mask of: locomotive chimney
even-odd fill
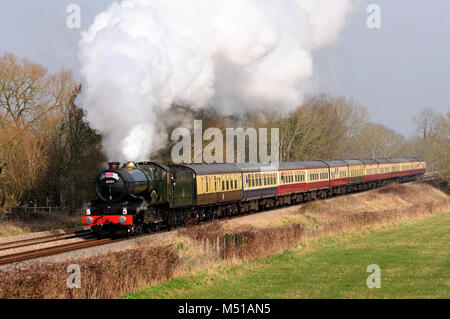
[[[115,169],[119,169],[120,163],[118,162],[109,162],[108,165],[109,163],[109,168],[110,170]]]

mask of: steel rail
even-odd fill
[[[11,249],[19,248],[37,244],[46,243],[63,239],[68,239],[86,236],[92,232],[89,230],[83,230],[81,231],[74,231],[76,232],[57,234],[44,236],[19,240],[11,242],[0,243],[0,251],[4,250]]]
[[[0,256],[0,265],[3,265],[22,261],[37,258],[45,257],[80,249],[93,247],[94,246],[98,246],[110,243],[114,241],[113,239],[109,238],[103,239],[93,239],[81,242],[73,243],[66,244],[24,252],[17,253],[9,255]],[[125,239],[115,240],[117,242]]]

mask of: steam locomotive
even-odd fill
[[[120,162],[109,162],[109,168],[99,174],[94,183],[95,192],[97,196],[90,204],[83,219],[83,224],[88,225],[97,236],[116,236],[145,233],[158,230],[162,227],[170,228],[221,217],[238,215],[288,205],[374,188],[392,181],[403,182],[417,180],[425,174],[426,164],[422,158],[410,157],[409,158],[363,159],[320,161],[281,162],[276,166],[265,164],[201,164],[167,165],[155,162],[127,162],[120,167]]]

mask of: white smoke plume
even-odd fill
[[[353,0],[126,0],[120,3],[114,3],[105,11],[99,14],[88,30],[83,33],[79,45],[79,57],[81,65],[81,73],[85,80],[82,99],[89,123],[105,135],[104,147],[110,159],[131,160],[144,159],[167,143],[167,138],[161,116],[174,103],[182,102],[198,109],[207,105],[221,109],[224,114],[241,113],[246,110],[271,109],[287,112],[298,106],[306,94],[313,90],[313,51],[335,42],[345,24],[346,18],[353,8]]]

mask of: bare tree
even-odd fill
[[[428,107],[423,110],[419,115],[413,118],[413,122],[415,123],[417,132],[422,136],[425,141],[436,133],[436,127],[438,123],[439,116],[433,109]]]
[[[393,130],[386,127],[380,124],[368,123],[355,138],[355,146],[360,149],[355,153],[355,157],[368,158],[386,158],[398,156],[404,156],[401,150],[405,141],[404,137]]]
[[[50,168],[54,165],[55,158],[51,156],[58,150],[53,142],[61,127],[82,125],[82,115],[76,113],[73,109],[73,101],[79,90],[79,86],[74,80],[71,72],[64,70],[55,74],[48,74],[45,68],[26,59],[19,59],[11,54],[4,54],[0,59],[0,163],[6,163],[8,168],[2,175],[0,179],[0,188],[2,192],[2,202],[8,201],[11,205],[20,204],[42,202],[48,197],[48,192],[55,191],[47,183]],[[70,142],[72,148],[71,153],[84,154],[81,150],[77,148],[78,142],[81,148],[83,144],[83,135],[77,133],[78,128],[64,130],[63,140]],[[102,156],[96,156],[94,160],[99,160]],[[68,117],[68,112],[74,116]]]

